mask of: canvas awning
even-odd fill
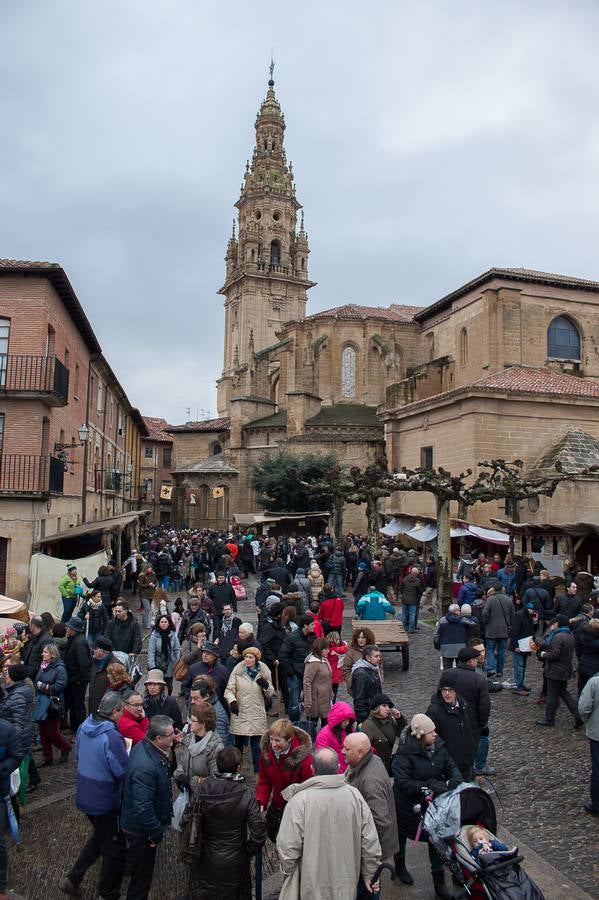
[[[234,513],[233,517],[236,523],[243,527],[266,524],[275,524],[281,521],[288,520],[304,520],[316,518],[330,517],[330,513],[326,512],[286,513],[273,513],[262,512],[258,513],[250,513],[244,514]]]
[[[150,510],[142,510],[125,513],[109,518],[95,521],[72,527],[57,533],[46,536],[38,542],[42,545],[46,545],[56,543],[61,541],[84,536],[90,534],[123,530],[127,525],[148,514]]]
[[[429,517],[413,517],[404,516],[393,518],[387,525],[380,529],[381,533],[392,538],[400,534],[420,543],[428,543],[436,538],[438,532],[436,519]],[[457,538],[470,536],[492,543],[503,545],[509,545],[509,535],[502,532],[467,523],[460,520],[452,520],[450,532],[452,538]]]
[[[513,534],[525,534],[536,535],[565,533],[575,537],[583,537],[589,534],[599,535],[599,524],[582,522],[572,523],[515,523],[505,520],[494,518],[490,521]]]

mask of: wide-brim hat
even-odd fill
[[[166,683],[163,672],[159,668],[149,669],[146,680],[146,684],[158,684],[166,686]]]

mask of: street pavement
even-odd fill
[[[590,767],[588,742],[583,733],[573,731],[571,716],[560,706],[555,729],[538,728],[539,707],[533,702],[541,680],[540,666],[533,660],[526,681],[536,689],[529,699],[518,697],[508,690],[493,695],[491,751],[489,762],[497,767],[497,775],[480,783],[491,793],[496,804],[500,830],[509,845],[517,844],[525,857],[524,868],[542,889],[548,899],[599,897],[599,862],[597,855],[599,821],[582,811],[582,804],[587,800]],[[88,821],[74,806],[75,767],[73,759],[66,765],[42,770],[43,783],[23,809],[21,846],[9,849],[9,883],[16,898],[64,898],[55,885],[75,859],[89,832]],[[407,717],[426,710],[439,675],[439,659],[432,646],[432,627],[423,622],[420,631],[411,637],[410,671],[402,672],[399,654],[385,653],[385,689]],[[185,898],[187,880],[185,868],[178,862],[176,835],[169,835],[159,849],[152,899]],[[382,896],[391,900],[423,900],[433,897],[426,847],[408,842],[407,863],[417,883],[412,887],[389,883],[385,874]],[[278,883],[275,850],[268,842],[263,855],[265,899]],[[97,870],[91,870],[84,883],[84,898],[97,898]],[[249,600],[239,605],[242,618],[255,621],[254,605]],[[348,604],[345,632],[349,634],[353,611]],[[508,661],[505,677],[509,677],[512,661]],[[245,776],[254,781],[246,765]],[[343,685],[338,698],[345,697]]]

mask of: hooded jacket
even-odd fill
[[[315,776],[300,784],[291,785],[283,791],[283,798],[287,801],[276,843],[278,855],[285,878],[279,900],[355,900],[357,883],[361,874],[365,881],[371,881],[381,858],[381,848],[372,814],[360,792],[346,783],[343,775]]]
[[[594,625],[586,625],[576,633],[576,638],[577,652],[579,657],[578,666],[578,670],[581,674],[591,676],[599,673],[599,628]],[[593,621],[597,623],[598,619]]]
[[[430,717],[436,726],[437,733],[444,742],[447,750],[455,763],[462,773],[467,773],[474,763],[474,742],[469,709],[463,698],[458,696],[458,705],[452,706],[445,702],[439,689],[432,697],[426,715]]]
[[[268,732],[263,735],[261,741],[261,750],[258,766],[258,779],[256,787],[256,797],[259,803],[263,808],[267,807],[270,801],[280,810],[286,805],[281,792],[291,784],[300,783],[312,777],[312,743],[309,735],[301,729],[294,726],[294,733],[287,753],[277,758],[270,744],[270,736]]]
[[[113,721],[95,716],[88,716],[78,730],[76,740],[77,775],[76,794],[77,807],[83,812],[90,815],[100,815],[118,809],[121,803],[122,792],[128,761],[124,740]]]
[[[23,757],[17,730],[11,723],[4,719],[0,719],[0,790],[2,790],[2,798],[10,793],[10,776],[13,771],[18,768]]]
[[[463,697],[468,705],[471,717],[471,725],[473,733],[473,740],[477,741],[483,728],[487,726],[491,710],[488,681],[486,677],[479,671],[463,663],[458,663],[457,667],[445,671],[443,676],[448,685],[454,688],[459,697]]]
[[[19,747],[22,757],[29,755],[31,748],[32,731],[31,726],[31,714],[34,702],[34,691],[28,682],[14,682],[6,688],[6,694],[0,705],[0,718],[9,722],[14,726],[17,732],[19,741]]]
[[[356,715],[351,705],[343,701],[338,701],[331,707],[326,726],[323,727],[318,733],[315,742],[315,748],[319,749],[327,747],[334,750],[337,754],[339,761],[339,773],[343,774],[348,768],[342,753],[343,743],[347,734],[354,729],[356,720]],[[340,732],[339,739],[336,735],[333,729],[340,725],[345,719],[349,719],[349,725],[348,729]]]
[[[373,696],[382,692],[382,683],[378,667],[360,658],[352,668],[351,692],[353,699],[357,721],[362,722],[367,718],[370,710],[370,702]]]
[[[110,620],[104,632],[105,636],[110,639],[113,644],[113,650],[131,654],[138,655],[142,649],[142,643],[140,629],[139,625],[129,610],[125,620],[121,620],[115,617]]]

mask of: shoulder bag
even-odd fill
[[[199,861],[202,849],[201,804],[199,798],[192,795],[192,798],[186,807],[180,821],[181,832],[182,831],[179,847],[179,858],[184,864],[191,865],[195,865]]]

